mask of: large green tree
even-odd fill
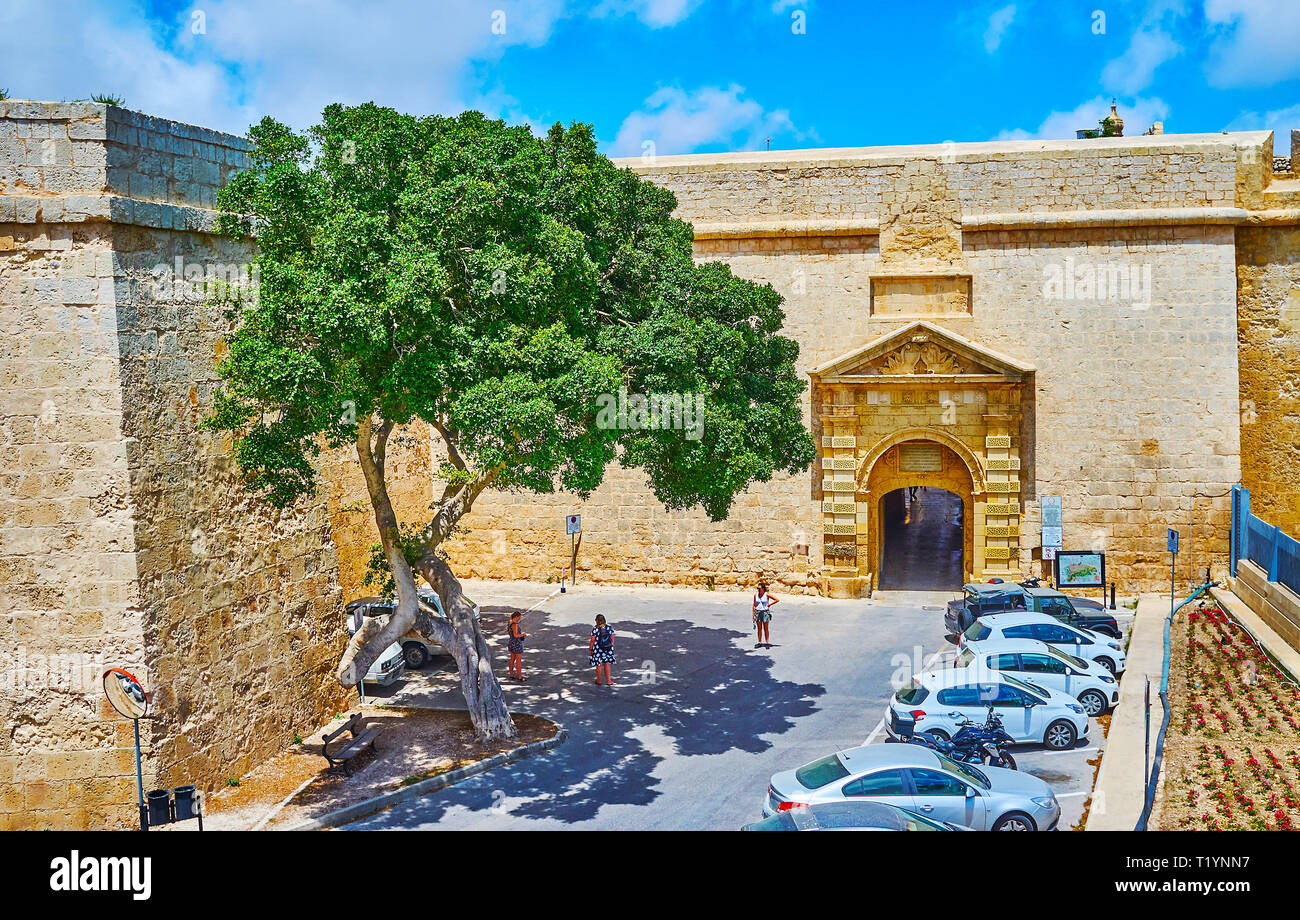
[[[702,508],[713,521],[725,518],[738,492],[781,471],[806,470],[814,452],[799,409],[803,384],[794,371],[798,345],[781,335],[781,297],[768,285],[742,280],[720,263],[695,264],[690,224],[672,217],[676,197],[599,154],[588,125],[554,126],[544,138],[470,111],[458,117],[415,117],[369,104],[327,107],[319,125],[302,135],[268,118],[251,129],[251,165],[219,193],[223,232],[255,236],[259,296],[240,306],[208,426],[230,432],[246,485],[284,507],[315,488],[315,456],[323,445],[355,447],[397,599],[396,613],[369,620],[352,638],[337,672],[343,685],[353,686],[388,645],[414,627],[452,652],[472,719],[482,739],[514,735],[474,606],[465,596],[439,547],[485,489],[591,494],[611,462],[643,469],[656,496],[668,509]],[[399,521],[388,494],[384,456],[395,427],[424,420],[443,440],[442,493],[420,520]],[[601,410],[621,387],[633,394],[703,394],[704,417],[695,431],[639,425],[636,411],[622,421]],[[443,602],[445,619],[418,602],[417,577],[426,580]]]

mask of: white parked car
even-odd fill
[[[761,807],[764,818],[823,803],[871,801],[887,804],[951,825],[979,830],[1053,830],[1060,819],[1060,806],[1050,786],[1037,776],[1008,769],[959,763],[927,747],[913,744],[873,744],[840,751],[793,770],[774,774]]]
[[[912,719],[915,733],[926,732],[949,740],[966,720],[983,723],[990,705],[1001,716],[1005,730],[1018,743],[1041,743],[1054,750],[1067,750],[1089,733],[1089,720],[1081,704],[1068,694],[1015,678],[998,671],[974,673],[969,669],[954,668],[918,674],[900,688],[890,700],[886,729],[892,738],[901,738],[900,723]]]
[[[1119,691],[1117,681],[1107,669],[1097,662],[1078,658],[1039,640],[1026,639],[990,640],[980,642],[968,641],[954,663],[954,667],[980,673],[997,672],[1049,689],[1061,691],[1077,699],[1089,716],[1103,715],[1118,702]]]
[[[959,638],[959,645],[964,648],[967,642],[981,642],[989,640],[1031,639],[1044,642],[1075,657],[1095,661],[1113,674],[1122,674],[1126,665],[1126,658],[1121,641],[1080,627],[1065,624],[1047,614],[1035,612],[1015,612],[988,615],[971,624]]]
[[[445,655],[449,654],[440,644],[412,629],[398,641],[407,667],[413,669],[423,667],[436,655]],[[359,627],[360,617],[388,615],[397,607],[393,600],[381,597],[365,597],[350,602],[345,609],[348,619],[349,632],[354,632]],[[419,600],[428,612],[437,617],[446,618],[440,600],[431,590],[421,590]]]
[[[395,643],[390,645],[368,671],[363,679],[364,683],[386,687],[400,678],[407,669],[402,647]]]

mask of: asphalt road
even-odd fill
[[[347,826],[351,828],[463,829],[467,828],[734,829],[755,819],[770,775],[838,749],[861,744],[877,727],[896,682],[903,680],[945,647],[940,606],[945,595],[899,595],[909,602],[849,601],[789,595],[774,609],[771,649],[754,649],[748,593],[579,587],[525,615],[527,684],[504,684],[513,710],[543,715],[566,726],[569,740],[553,750]],[[508,609],[532,607],[553,588],[545,586],[478,584],[468,586],[499,646],[498,674],[505,674],[503,633]],[[604,613],[616,630],[615,687],[595,686],[586,656],[590,627],[596,613]],[[417,674],[392,695],[392,703],[455,705],[454,672],[436,664],[428,675]]]
[[[503,683],[512,711],[536,713],[564,725],[570,737],[558,748],[345,826],[349,829],[734,829],[755,819],[770,776],[841,748],[884,741],[882,717],[893,689],[919,669],[943,665],[957,651],[943,639],[942,609],[947,593],[879,592],[869,602],[786,595],[774,610],[771,650],[754,648],[748,593],[590,587],[552,596],[554,586],[470,582],[466,592],[479,603],[497,653],[496,673],[505,674],[504,629],[510,609],[524,610],[526,684]],[[1062,803],[1062,830],[1077,824],[1094,783],[1095,762],[1106,741],[1095,719],[1087,742],[1066,753],[1025,745],[1014,750],[1021,769],[1048,781]],[[395,704],[463,708],[453,665],[438,661],[382,694]],[[586,655],[594,614],[604,613],[616,631],[615,687],[595,686]]]

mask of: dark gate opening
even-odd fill
[[[963,582],[963,504],[960,496],[945,490],[928,487],[896,489],[882,497],[879,511],[883,525],[879,588],[883,590],[949,590],[959,588]]]

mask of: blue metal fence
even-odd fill
[[[1235,577],[1239,559],[1249,559],[1266,572],[1269,581],[1284,585],[1295,593],[1300,594],[1300,543],[1276,526],[1268,524],[1250,511],[1250,490],[1235,485],[1232,497],[1232,521],[1230,570]]]

